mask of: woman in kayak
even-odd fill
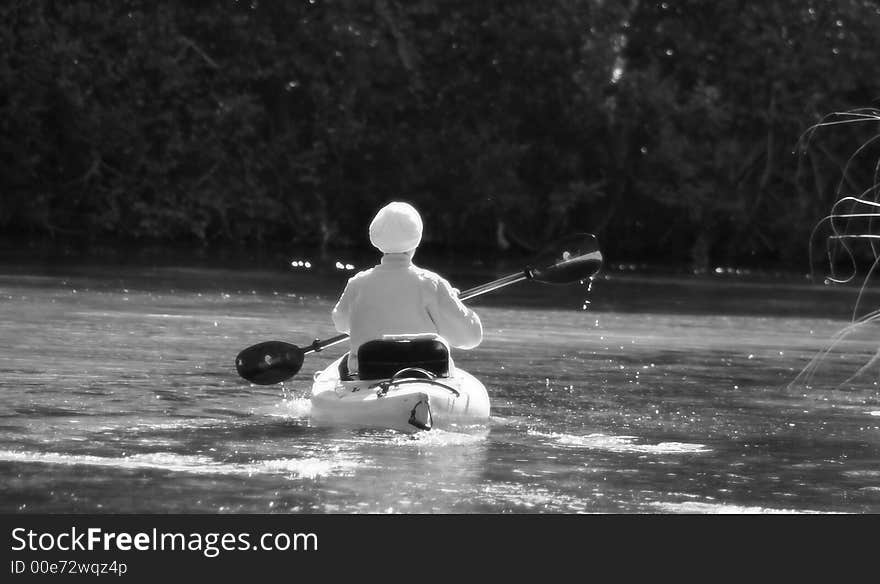
[[[457,292],[446,279],[431,271],[418,267],[412,263],[412,258],[421,240],[423,225],[420,215],[414,207],[404,202],[391,202],[379,211],[369,226],[370,242],[384,254],[379,264],[350,278],[332,313],[333,322],[339,332],[350,334],[349,371],[352,376],[358,371],[357,351],[363,343],[389,335],[434,333],[444,338],[451,346],[464,349],[476,347],[482,341],[482,326],[479,316],[459,300]]]

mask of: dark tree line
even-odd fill
[[[665,1],[533,0],[303,0],[299,1],[13,0],[0,4],[0,228],[6,236],[92,242],[156,241],[248,245],[363,245],[368,218],[384,202],[398,198],[416,203],[426,220],[426,241],[448,247],[540,242],[574,229],[597,232],[610,256],[689,263],[702,269],[714,262],[788,262],[805,258],[809,231],[834,201],[840,171],[853,147],[877,128],[826,133],[798,151],[799,135],[830,112],[880,105],[880,78],[877,74],[880,7],[870,0]]]

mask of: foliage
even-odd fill
[[[366,220],[387,200],[408,199],[424,211],[427,241],[440,246],[496,246],[500,229],[527,246],[571,230],[598,231],[610,256],[688,262],[701,270],[720,261],[789,261],[803,257],[810,228],[834,199],[835,157],[848,146],[829,138],[794,156],[798,136],[827,112],[876,104],[879,95],[872,48],[880,22],[880,9],[869,0],[736,2],[559,0],[555,2],[439,0],[307,0],[284,2],[129,0],[14,0],[0,5],[0,78],[6,91],[0,99],[0,227],[7,235],[92,241],[148,240],[249,245],[366,245]]]

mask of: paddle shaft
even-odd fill
[[[498,279],[488,283],[467,290],[459,296],[460,300],[464,301],[527,279],[532,277],[528,269]],[[310,345],[302,349],[304,354],[317,352],[346,340],[350,335],[344,333],[323,341],[316,340]]]

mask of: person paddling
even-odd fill
[[[350,350],[348,360],[348,374],[354,376],[358,370],[357,349],[364,343],[391,335],[437,334],[453,347],[467,349],[476,347],[482,341],[482,325],[479,316],[459,300],[458,291],[444,278],[433,272],[414,265],[412,260],[422,236],[423,224],[418,211],[410,204],[403,202],[391,202],[377,212],[369,227],[370,241],[383,255],[379,264],[350,278],[332,313],[332,321],[339,332],[349,334]]]

